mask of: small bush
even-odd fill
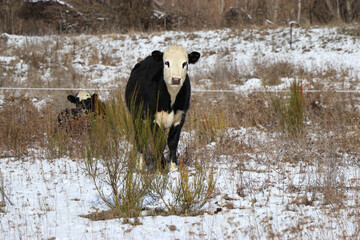
[[[133,118],[135,114],[143,114],[141,110],[129,114],[122,102],[121,95],[107,103],[106,118],[91,118],[91,134],[87,145],[86,168],[88,173],[92,179],[101,198],[111,209],[116,209],[120,217],[130,218],[140,216],[145,195],[147,191],[147,179],[151,168],[156,169],[160,169],[161,159],[163,148],[166,142],[161,128],[153,126],[149,118],[143,120],[140,115]],[[139,159],[142,158],[149,164],[149,170],[139,165]],[[108,193],[104,193],[107,188]],[[107,196],[111,196],[110,200]]]
[[[172,177],[167,174],[154,173],[150,178],[147,178],[147,183],[149,195],[153,198],[161,201],[165,207],[164,214],[196,215],[202,213],[202,208],[212,196],[216,182],[212,168],[207,171],[205,165],[196,162],[194,171],[190,171],[182,164],[181,164],[178,175]]]
[[[180,176],[177,187],[176,191],[174,192],[179,205],[181,213],[186,213],[186,214],[199,212],[200,210],[205,204],[208,201],[214,190],[215,183],[214,174],[211,168],[207,175],[204,166],[200,165],[196,165],[192,178],[188,169],[182,166],[180,169]]]
[[[132,116],[144,113],[141,110],[128,112],[123,105],[121,96],[107,103],[106,118],[91,118],[91,130],[89,139],[86,149],[86,168],[101,198],[112,211],[111,216],[129,218],[140,217],[146,195],[162,201],[168,213],[180,213],[184,214],[195,213],[204,205],[209,198],[214,188],[215,181],[212,170],[208,173],[202,165],[197,163],[192,177],[184,165],[180,169],[178,178],[172,179],[169,173],[160,166],[166,139],[162,128],[150,123],[149,117],[143,120],[140,115],[134,118]],[[138,166],[140,156],[146,161],[148,167]]]
[[[92,179],[95,186],[101,198],[110,208],[118,210],[118,214],[122,217],[138,217],[141,211],[143,198],[145,193],[141,174],[135,173],[136,161],[137,155],[132,145],[127,140],[133,139],[134,135],[131,120],[126,112],[121,99],[121,95],[116,99],[114,99],[107,105],[106,118],[91,118],[91,134],[86,149],[86,168],[89,175]],[[109,191],[106,194],[105,190]]]

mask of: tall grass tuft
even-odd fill
[[[0,209],[5,206],[5,189],[3,177],[1,170],[0,171]]]
[[[290,93],[288,106],[286,112],[285,119],[285,123],[290,133],[297,135],[297,134],[301,133],[302,130],[304,125],[303,124],[304,113],[305,107],[305,101],[304,97],[302,84],[296,81],[294,81],[290,87]]]
[[[17,98],[13,97],[14,98],[5,99],[6,103],[0,109],[0,156],[10,156],[20,158],[28,154],[30,148],[37,148],[43,146],[45,143],[45,139],[44,135],[46,126],[45,120],[42,116],[42,113],[35,108],[30,99],[22,97]]]
[[[10,198],[6,195],[5,190],[5,186],[3,174],[2,173],[0,169],[0,213],[2,210],[1,208],[6,206],[6,201],[4,200],[7,200],[10,204],[11,205],[15,205],[11,202]]]
[[[302,84],[294,80],[289,89],[288,97],[280,96],[272,98],[273,117],[275,117],[274,122],[280,125],[281,128],[291,136],[297,136],[302,133],[304,127],[303,122],[305,111],[305,101]]]
[[[200,116],[200,118],[195,120],[195,126],[198,132],[199,138],[206,141],[207,143],[216,141],[217,138],[224,132],[228,125],[227,115],[223,112],[221,112],[217,114],[212,114],[205,111],[203,115]]]

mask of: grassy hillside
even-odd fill
[[[342,1],[334,0],[321,1],[317,0],[304,1],[294,0],[271,0],[267,1],[259,0],[238,1],[234,0],[201,0],[197,1],[183,0],[164,1],[160,0],[135,0],[131,1],[121,0],[74,0],[52,1],[27,1],[5,0],[0,2],[0,32],[37,35],[57,33],[78,33],[83,32],[92,33],[140,31],[165,30],[198,30],[212,28],[232,27],[239,28],[253,26],[287,26],[290,21],[297,21],[303,26],[335,24],[346,24],[359,22],[360,2],[356,0],[346,0]]]

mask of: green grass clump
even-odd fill
[[[296,134],[301,133],[302,130],[304,125],[303,124],[304,115],[305,107],[305,101],[304,97],[302,84],[296,81],[294,81],[290,87],[290,94],[288,106],[286,110],[284,122],[288,129],[290,133]]]
[[[302,84],[296,81],[294,81],[291,85],[289,89],[288,95],[287,97],[281,96],[272,98],[272,104],[274,117],[278,119],[273,120],[278,123],[285,132],[292,136],[297,136],[302,133],[304,126],[303,122],[305,113],[305,101]]]

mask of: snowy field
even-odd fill
[[[99,210],[106,210],[107,206],[103,203],[88,176],[82,159],[63,158],[48,160],[41,149],[29,149],[30,154],[21,158],[0,157],[0,165],[5,193],[11,202],[5,201],[6,205],[0,208],[0,239],[360,239],[360,149],[349,151],[329,144],[329,151],[320,156],[321,160],[307,161],[306,156],[312,152],[312,146],[297,151],[301,154],[298,161],[287,160],[286,149],[290,144],[265,153],[261,150],[273,146],[280,133],[264,130],[260,127],[241,127],[228,127],[223,135],[252,150],[227,153],[217,151],[222,143],[216,140],[203,147],[212,158],[208,163],[214,166],[216,182],[214,197],[202,208],[207,213],[196,216],[141,216],[139,225],[125,224],[122,219],[94,221],[79,216]],[[255,66],[279,62],[286,62],[306,72],[311,72],[318,76],[325,75],[330,71],[335,71],[336,80],[318,77],[301,79],[305,90],[332,91],[343,91],[354,95],[354,106],[360,111],[359,101],[355,97],[360,90],[360,38],[345,34],[338,28],[294,29],[292,50],[289,45],[289,29],[280,28],[272,30],[232,30],[228,29],[193,32],[134,33],[126,35],[117,34],[97,35],[27,37],[4,34],[0,35],[0,61],[2,68],[2,87],[23,87],[123,89],[132,67],[155,50],[163,50],[170,44],[181,44],[189,51],[199,51],[202,55],[198,63],[189,67],[190,77],[194,78],[193,90],[226,90],[245,97],[252,92],[287,90],[294,78],[282,78],[280,83],[275,85],[262,84],[265,80],[255,74]],[[323,192],[315,191],[316,187],[325,185],[330,175],[344,190],[342,200],[332,203]],[[211,73],[223,65],[237,71],[231,82],[221,84],[221,77],[212,77]],[[46,96],[38,97],[34,102],[40,109],[43,101],[52,102],[51,93]],[[184,154],[181,145],[188,141],[189,132],[183,131],[180,143],[180,154]],[[31,57],[39,57],[40,66],[33,68]],[[5,102],[5,90],[0,90],[0,108]],[[323,159],[335,164],[330,174]],[[110,95],[110,91],[102,91],[101,95],[103,99]],[[35,73],[38,79],[29,83]],[[348,134],[360,134],[359,129]],[[71,80],[74,75],[80,80]],[[180,173],[172,172],[173,177]]]

